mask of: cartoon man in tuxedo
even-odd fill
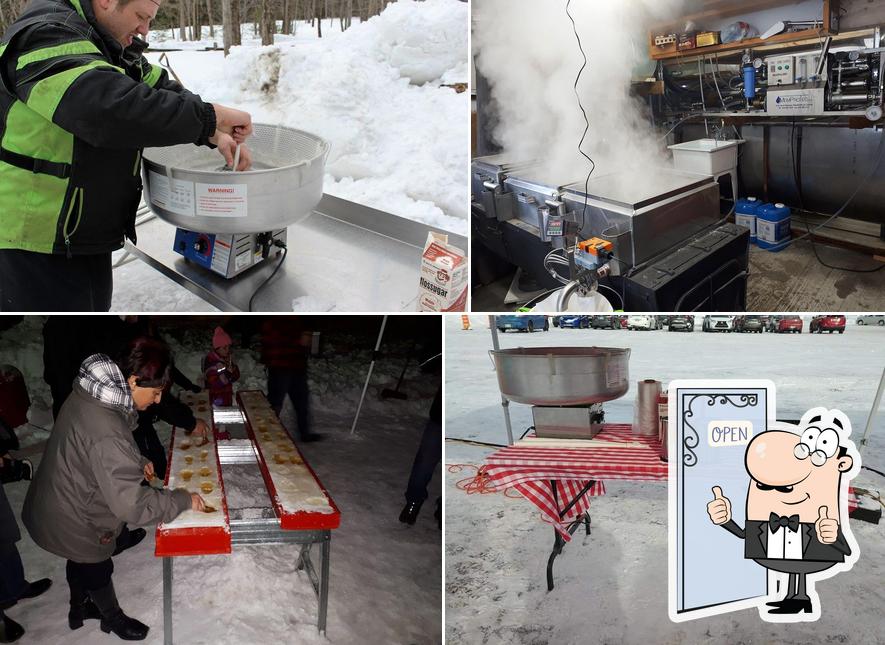
[[[731,502],[717,485],[713,487],[714,499],[706,507],[711,520],[745,541],[745,556],[770,570],[789,574],[786,594],[783,599],[768,603],[768,615],[811,613],[815,616],[771,618],[774,620],[799,620],[816,619],[820,611],[811,603],[818,600],[813,588],[813,581],[849,569],[857,557],[856,544],[847,526],[840,520],[840,496],[847,495],[847,483],[860,469],[860,461],[852,442],[847,438],[851,431],[849,420],[841,411],[815,407],[804,415],[796,432],[778,429],[759,433],[748,443],[745,455],[745,466],[750,478],[746,504],[746,527],[741,529],[731,517]],[[837,565],[841,566],[826,575],[814,576],[809,587],[806,575],[822,572]]]

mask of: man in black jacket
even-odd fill
[[[785,614],[812,613],[813,607],[805,576],[825,571],[844,561],[853,553],[840,523],[840,496],[842,489],[842,475],[857,470],[847,447],[850,422],[840,411],[815,408],[803,417],[801,434],[780,430],[770,430],[756,435],[747,446],[745,457],[746,469],[751,478],[747,495],[745,528],[741,528],[732,518],[730,501],[718,486],[713,487],[714,500],[707,505],[707,511],[712,521],[744,541],[746,557],[771,570],[789,574],[786,597],[781,600],[769,603],[769,614]]]
[[[149,63],[142,54],[147,45],[141,40],[159,7],[159,0],[33,0],[0,40],[0,285],[0,311],[105,311],[110,308],[112,292],[111,253],[122,247],[125,237],[135,242],[135,216],[142,189],[140,171],[142,148],[189,143],[216,146],[231,166],[236,148],[253,131],[249,113],[205,102],[168,78],[165,70]],[[239,170],[251,165],[250,152],[241,148]]]

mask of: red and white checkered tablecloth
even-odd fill
[[[668,473],[667,463],[660,459],[660,445],[656,437],[643,437],[632,435],[630,424],[605,424],[602,431],[593,438],[597,441],[610,441],[614,443],[637,442],[642,446],[623,446],[603,447],[597,445],[579,448],[536,447],[528,445],[508,446],[488,456],[482,472],[489,478],[488,486],[498,489],[514,488],[541,510],[543,519],[551,523],[567,542],[571,538],[567,531],[567,525],[589,507],[589,496],[605,494],[604,479],[647,481],[654,480],[666,481]],[[588,493],[560,521],[559,512],[591,480],[597,480]],[[558,503],[557,509],[549,483],[555,479]]]

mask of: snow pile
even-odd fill
[[[424,2],[397,2],[389,5],[382,14],[329,38],[287,41],[268,47],[234,47],[226,60],[217,52],[174,52],[167,55],[187,87],[208,100],[249,110],[255,122],[281,124],[318,134],[332,143],[324,189],[327,193],[464,235],[467,231],[467,168],[469,132],[469,96],[440,84],[467,80],[467,41],[468,5],[457,0],[428,0]],[[150,61],[157,62],[159,54],[149,54]]]

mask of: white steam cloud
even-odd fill
[[[584,178],[591,165],[576,149],[585,125],[573,87],[583,61],[563,0],[475,0],[473,48],[478,70],[488,79],[499,121],[492,135],[512,161],[543,160],[550,172],[565,182]],[[591,126],[582,147],[596,162],[594,176],[622,170],[646,171],[652,166],[670,165],[664,149],[638,99],[629,97],[630,81],[637,63],[647,60],[648,26],[679,14],[684,0],[580,0],[569,5],[588,62],[577,88]]]

